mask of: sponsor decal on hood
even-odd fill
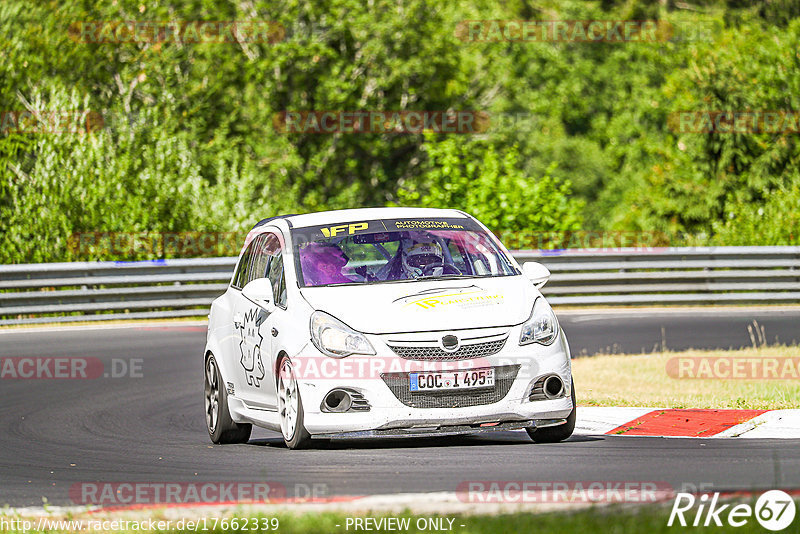
[[[496,291],[490,292],[474,285],[469,287],[435,289],[399,298],[395,302],[399,302],[405,307],[429,309],[454,306],[463,309],[482,308],[502,304],[504,297],[502,293]]]

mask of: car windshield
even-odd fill
[[[353,284],[372,284],[424,279],[449,278],[494,277],[520,274],[518,270],[498,247],[493,237],[471,219],[453,218],[449,219],[433,219],[373,220],[312,227],[296,228],[292,230],[296,266],[301,286],[306,287]]]

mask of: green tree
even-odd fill
[[[533,178],[527,177],[519,167],[517,150],[513,147],[502,152],[490,143],[482,140],[463,141],[452,138],[437,139],[432,135],[428,135],[423,149],[427,156],[423,172],[418,179],[404,183],[398,191],[401,204],[426,207],[456,207],[474,215],[496,233],[508,235],[535,232],[565,232],[577,230],[581,227],[582,201],[570,196],[570,181],[553,178],[550,173]]]

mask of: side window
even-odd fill
[[[268,272],[268,276],[272,284],[276,304],[282,307],[286,307],[287,299],[283,259],[281,246],[277,236],[270,234],[271,240],[269,240],[267,248],[271,257]]]
[[[247,272],[250,265],[250,261],[255,243],[253,240],[243,254],[232,282],[233,287],[240,289],[246,284],[247,278]]]
[[[276,256],[274,256],[270,264],[269,274],[269,278],[272,283],[276,304],[286,308],[287,297],[284,271],[283,258],[279,249]]]
[[[264,233],[253,240],[243,255],[232,284],[236,288],[240,289],[253,280],[260,278],[268,277],[272,285],[276,303],[285,308],[287,303],[287,296],[282,249],[278,236],[271,233]]]
[[[265,277],[270,256],[266,253],[265,248],[266,235],[260,235],[252,241],[243,255],[232,283],[233,287],[240,289],[252,280]]]
[[[255,238],[253,252],[248,270],[248,274],[246,283],[266,276],[269,261],[270,257],[267,248],[268,234],[263,234]]]
[[[282,268],[281,273],[280,284],[278,303],[281,307],[286,308],[288,299],[287,289],[284,270]]]

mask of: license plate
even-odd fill
[[[410,391],[417,392],[470,389],[493,387],[495,378],[494,369],[483,369],[459,371],[439,372],[430,372],[410,373]]]

